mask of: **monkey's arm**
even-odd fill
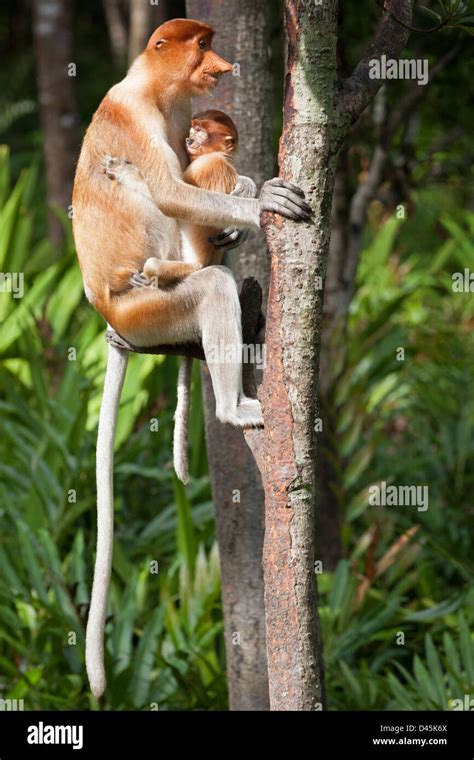
[[[234,249],[243,244],[248,237],[249,233],[249,229],[240,229],[233,227],[226,227],[220,234],[209,238],[209,242],[217,248],[221,250],[225,249],[229,251]],[[251,178],[244,175],[239,175],[234,189],[230,195],[255,198],[257,195],[257,188],[255,183]]]
[[[154,202],[165,215],[191,223],[219,228],[228,225],[255,228],[260,228],[260,216],[263,211],[269,211],[296,221],[311,221],[311,210],[305,200],[303,191],[294,185],[278,178],[267,181],[263,186],[259,198],[238,197],[201,189],[188,184],[182,179],[180,166],[176,155],[164,138],[150,146],[149,134],[142,139],[123,140],[117,131],[117,146],[139,169],[148,187]]]
[[[154,195],[154,187],[149,187],[161,211],[167,216],[200,225],[219,227],[225,225],[232,225],[260,229],[260,214],[265,211],[277,213],[284,217],[297,221],[301,220],[310,221],[312,211],[304,199],[303,191],[278,177],[265,183],[258,199],[237,197],[205,190],[188,185],[180,180],[175,180],[165,197]]]
[[[102,159],[101,166],[107,177],[152,202],[153,198],[146,182],[138,168],[129,161],[120,158],[107,155]],[[160,271],[152,271],[158,259],[150,258],[146,263],[144,269],[145,278],[140,274],[132,277],[131,284],[142,287],[149,284],[150,279],[156,277],[158,282],[162,285],[176,280],[198,269],[190,264],[178,274],[178,270],[173,267],[171,262],[159,262]],[[213,246],[221,251],[234,249],[240,246],[248,237],[248,230],[234,227],[227,227],[218,235],[210,237],[209,241]],[[231,195],[243,197],[255,198],[257,194],[257,188],[252,179],[243,175],[238,175],[236,183]],[[149,271],[146,271],[147,263]]]

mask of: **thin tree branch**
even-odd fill
[[[401,99],[398,107],[392,113],[384,131],[384,138],[390,140],[400,125],[405,121],[407,117],[425,97],[428,89],[436,78],[457,55],[463,47],[462,43],[458,43],[440,58],[430,71],[428,82],[424,87],[420,87],[416,82],[412,85]]]
[[[376,0],[377,5],[386,13],[397,23],[407,30],[418,33],[430,33],[437,32],[449,23],[452,19],[452,14],[450,14],[437,25],[434,27],[428,29],[416,27],[406,24],[387,8],[383,0]]]
[[[382,83],[381,79],[372,79],[369,72],[372,60],[380,59],[382,55],[397,59],[407,43],[409,31],[392,18],[387,11],[380,21],[376,32],[368,47],[365,55],[348,78],[338,83],[338,92],[336,96],[336,107],[342,128],[339,132],[338,139],[343,139],[351,125],[357,121],[363,111],[375,96]],[[412,18],[414,0],[387,0],[386,10],[403,21],[405,25],[410,25]]]

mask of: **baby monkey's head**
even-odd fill
[[[197,114],[192,119],[190,133],[186,140],[186,148],[191,161],[203,155],[216,152],[222,153],[231,158],[238,147],[238,135],[236,127],[231,118],[223,112],[218,110],[208,110]]]

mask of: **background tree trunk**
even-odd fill
[[[220,554],[230,708],[234,710],[267,710],[269,705],[265,639],[262,557],[264,519],[264,501],[260,473],[240,431],[220,424],[215,417],[215,404],[208,372],[204,369],[202,375],[203,381],[208,458],[216,513],[216,525]],[[230,5],[209,0],[187,0],[187,16],[211,24],[216,30],[215,49],[231,62],[238,64],[240,76],[227,76],[222,79],[213,97],[196,99],[195,110],[217,108],[227,111],[236,122],[239,131],[238,172],[252,177],[258,186],[273,174],[271,84],[268,62],[268,25],[265,0],[238,0]],[[263,235],[255,234],[238,250],[229,252],[226,262],[233,270],[239,285],[246,276],[254,276],[262,286],[266,300],[270,263]],[[239,502],[232,501],[235,493],[239,494]]]
[[[263,710],[269,707],[264,623],[262,558],[264,501],[260,474],[241,432],[218,423],[214,415],[215,404],[208,374],[204,369],[202,376],[203,382],[208,456],[216,515],[216,527],[221,559],[222,595],[224,613],[230,708],[238,710]],[[216,30],[215,48],[236,65],[238,75],[224,78],[212,98],[196,99],[195,109],[220,108],[230,113],[238,124],[240,145],[237,166],[239,172],[250,175],[258,185],[273,174],[271,84],[268,62],[268,26],[264,0],[240,0],[231,7],[206,0],[187,0],[187,16],[210,23]],[[247,275],[254,275],[262,286],[265,298],[269,275],[269,259],[263,234],[254,234],[246,243],[243,249],[230,254],[226,263],[233,269],[239,285]],[[240,501],[235,501],[236,492]]]
[[[129,0],[129,29],[128,62],[130,66],[135,59],[143,50],[152,32],[168,18],[168,7],[165,0],[159,0],[158,4],[151,4],[149,0]],[[175,6],[175,10],[180,10]]]
[[[129,7],[129,33],[128,56],[128,64],[131,65],[137,56],[143,51],[146,41],[150,35],[151,19],[151,12],[152,8],[148,0],[130,0]]]
[[[122,14],[120,0],[103,0],[103,4],[104,14],[107,26],[112,54],[115,62],[118,67],[122,67],[125,62],[127,50],[127,30],[125,20]]]
[[[71,194],[78,148],[77,120],[77,109],[75,95],[75,77],[68,69],[69,64],[74,63],[72,35],[72,0],[35,0],[33,26],[37,67],[38,94],[43,141],[48,203],[50,209],[48,221],[50,238],[54,244],[59,244],[64,236],[63,225],[51,209],[55,206],[61,208],[66,214],[71,201]]]

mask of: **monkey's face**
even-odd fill
[[[208,152],[209,140],[209,136],[206,130],[205,130],[193,120],[189,135],[186,139],[186,149],[188,154],[191,159]]]
[[[188,97],[205,94],[216,86],[219,78],[223,73],[232,71],[232,65],[214,52],[211,47],[212,39],[214,32],[211,26],[194,21],[181,19],[175,19],[160,26],[151,37],[147,47],[160,69],[168,79],[173,81],[181,97]]]
[[[201,37],[195,41],[199,47],[199,61],[196,56],[196,61],[190,76],[190,83],[193,89],[192,95],[206,94],[216,86],[220,76],[225,73],[232,71],[232,65],[216,54],[211,48],[211,40],[205,37]]]
[[[186,149],[191,160],[205,154],[218,152],[226,155],[230,157],[235,153],[237,146],[238,139],[236,127],[232,120],[225,113],[218,111],[208,111],[198,115],[193,118],[189,135],[186,139]]]

